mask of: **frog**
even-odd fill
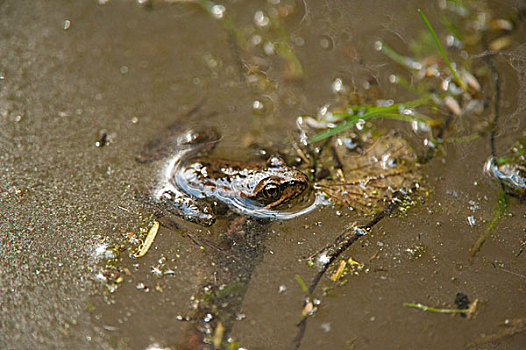
[[[215,129],[206,127],[190,129],[180,133],[175,126],[169,126],[161,137],[148,143],[135,159],[142,164],[166,159],[158,186],[153,195],[155,201],[162,204],[169,212],[190,222],[209,227],[216,221],[218,209],[223,204],[238,214],[263,219],[287,219],[301,215],[313,209],[314,204],[295,212],[289,212],[281,209],[286,205],[304,193],[309,187],[308,177],[300,171],[288,166],[280,156],[272,155],[265,161],[255,161],[245,162],[211,157],[210,153],[221,140],[221,136]]]

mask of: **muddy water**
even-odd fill
[[[315,113],[319,107],[335,99],[330,86],[336,77],[360,89],[373,75],[378,82],[378,94],[403,100],[405,95],[387,83],[389,74],[401,69],[373,49],[378,37],[401,48],[423,27],[416,13],[417,5],[432,15],[438,8],[435,2],[344,1],[301,3],[286,21],[286,28],[296,40],[294,51],[304,66],[303,79],[289,79],[282,60],[273,56],[260,63],[273,86],[259,86],[246,80],[239,53],[221,25],[197,7],[153,1],[150,6],[138,6],[134,1],[102,1],[5,1],[0,4],[0,113],[0,236],[2,240],[0,270],[0,344],[2,348],[120,348],[143,349],[154,343],[173,348],[184,342],[185,323],[176,319],[186,314],[212,263],[208,249],[202,251],[184,237],[163,226],[150,252],[142,259],[124,258],[120,264],[131,272],[112,294],[97,277],[104,260],[104,247],[123,241],[123,232],[138,232],[143,217],[149,214],[135,195],[153,184],[161,165],[139,166],[133,159],[143,145],[167,125],[178,120],[185,125],[203,123],[216,127],[225,136],[217,153],[240,159],[254,157],[246,147],[253,142],[278,148],[293,131],[296,116]],[[345,254],[366,264],[366,270],[338,285],[325,278],[315,294],[323,301],[320,309],[309,321],[301,348],[460,348],[484,336],[498,332],[506,320],[526,318],[526,253],[518,254],[526,239],[525,206],[511,199],[511,214],[503,218],[491,238],[473,260],[467,253],[490,219],[498,187],[483,175],[482,168],[490,153],[488,138],[484,136],[468,143],[451,144],[423,170],[424,180],[432,195],[405,216],[385,219]],[[291,221],[275,223],[264,232],[265,245],[252,276],[230,336],[248,349],[286,349],[296,334],[304,294],[293,276],[297,274],[309,282],[315,271],[305,266],[305,258],[333,240],[347,223],[360,219],[352,213],[328,207]],[[497,148],[505,151],[524,131],[524,115],[516,112],[525,89],[507,55],[496,59],[502,82],[502,121]],[[457,291],[479,299],[482,305],[473,320],[403,308],[404,301],[451,308]],[[270,6],[264,2],[225,4],[236,24],[250,33],[255,12]],[[479,347],[524,349],[525,332]],[[205,114],[216,113],[205,120],[182,118],[189,109],[202,102]],[[505,1],[495,10],[502,15],[510,14],[521,2]],[[420,245],[427,247],[421,258],[413,259],[406,250]],[[108,131],[109,145],[95,147],[102,129]],[[160,265],[175,272],[159,278],[151,269]],[[524,41],[524,27],[512,36],[515,47]],[[199,233],[213,239],[224,225]],[[263,101],[266,110],[254,114],[253,101]],[[460,125],[468,130],[474,124],[469,120]],[[411,131],[402,127],[403,134],[411,136]],[[489,121],[489,110],[482,117]]]

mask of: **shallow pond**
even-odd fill
[[[189,316],[200,298],[219,270],[242,275],[243,284],[231,311],[233,319],[223,335],[212,329],[211,338],[230,338],[246,349],[289,349],[298,335],[305,296],[296,275],[309,285],[317,270],[306,265],[307,258],[332,242],[351,223],[365,224],[372,217],[337,206],[324,206],[298,218],[249,227],[256,232],[235,251],[243,255],[244,270],[236,271],[229,258],[209,246],[200,247],[171,225],[162,225],[148,253],[138,259],[124,249],[115,260],[115,247],[129,248],[130,238],[151,225],[156,208],[146,205],[144,198],[163,170],[162,163],[138,164],[135,159],[142,147],[175,121],[187,128],[203,126],[217,129],[223,135],[214,156],[245,161],[257,157],[260,148],[290,152],[298,134],[296,125],[298,116],[315,116],[322,106],[337,106],[344,91],[354,90],[367,97],[365,103],[388,99],[407,102],[415,96],[390,81],[392,74],[408,77],[407,70],[377,50],[378,39],[407,56],[411,46],[426,29],[416,9],[422,7],[445,44],[447,19],[463,16],[461,9],[452,10],[453,1],[229,1],[211,10],[217,18],[191,2],[102,0],[96,1],[6,1],[0,2],[0,238],[0,348],[91,348],[114,349],[178,348],[188,341]],[[300,349],[453,348],[457,347],[524,349],[526,338],[526,209],[517,198],[508,198],[508,213],[502,216],[475,257],[469,251],[493,219],[500,186],[482,171],[491,154],[490,133],[495,94],[487,58],[492,57],[500,79],[500,116],[496,141],[497,152],[504,156],[525,132],[526,60],[525,29],[520,16],[513,29],[508,31],[494,56],[475,38],[468,55],[474,75],[480,75],[485,110],[456,118],[444,136],[456,141],[444,143],[428,162],[417,168],[422,189],[417,202],[408,212],[385,217],[338,258],[323,277],[312,296],[321,302],[315,313],[307,318]],[[494,5],[474,0],[471,17],[515,18],[524,11],[524,1],[507,1]],[[403,303],[416,303],[452,310],[457,292],[479,302],[473,317],[435,313],[408,307]],[[404,121],[375,121],[379,128],[398,131],[420,155],[426,151],[425,138]],[[230,223],[223,219],[209,229],[177,221],[177,226],[191,230],[198,237],[217,242]],[[335,282],[330,279],[340,260],[351,258],[364,265]],[[121,273],[111,281],[106,265],[109,261]],[[462,33],[467,43],[481,28]],[[202,113],[188,117],[186,113],[199,104]],[[462,57],[462,50],[450,49],[454,58]]]

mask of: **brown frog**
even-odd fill
[[[207,157],[206,156],[220,140],[219,134],[212,129],[197,129],[178,134],[175,127],[170,127],[162,139],[150,142],[137,158],[138,162],[148,162],[168,158],[160,185],[154,196],[168,206],[169,211],[189,221],[204,225],[210,225],[216,220],[213,208],[220,204],[225,204],[239,214],[261,218],[286,219],[300,215],[311,209],[307,208],[294,213],[282,211],[278,208],[303,193],[308,188],[308,179],[303,173],[287,166],[281,158],[272,155],[266,162],[238,162]]]

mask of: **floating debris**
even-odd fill
[[[454,115],[459,116],[462,114],[462,111],[460,106],[457,100],[450,96],[446,96],[444,99],[444,104]]]
[[[469,87],[474,91],[480,91],[481,87],[479,82],[477,78],[471,73],[465,70],[463,70],[461,74],[462,76],[462,80],[466,82]]]
[[[489,24],[489,26],[491,30],[495,30],[512,31],[514,26],[512,22],[508,20],[504,19],[492,19]]]
[[[489,43],[489,48],[494,51],[501,51],[509,47],[513,42],[513,41],[511,36],[505,36],[498,38]]]
[[[336,281],[340,279],[342,276],[344,272],[346,265],[347,265],[345,260],[341,260],[339,264],[337,269],[330,278],[332,281]]]
[[[163,346],[158,343],[153,343],[147,346],[146,350],[171,350],[172,348]]]
[[[339,280],[343,277],[350,273],[358,274],[358,272],[363,270],[364,266],[365,265],[355,260],[351,257],[346,260],[348,261],[342,260],[341,260],[336,271],[333,274],[330,279],[335,282]]]
[[[403,306],[420,309],[420,310],[438,313],[455,314],[463,314],[468,317],[471,317],[476,312],[479,300],[475,299],[469,306],[468,308],[464,309],[451,309],[437,308],[429,306],[424,305],[419,303],[404,303]]]
[[[425,253],[427,249],[428,248],[424,245],[420,244],[418,245],[414,245],[416,246],[408,248],[404,251],[408,253],[410,258],[413,260],[415,260],[423,256]]]
[[[312,315],[316,310],[314,306],[313,302],[310,301],[306,303],[303,309],[301,314],[302,318]]]
[[[99,131],[97,142],[96,140],[95,145],[97,148],[101,148],[108,145],[114,141],[116,134],[114,133],[109,133],[107,130],[103,129]]]
[[[465,294],[460,292],[456,294],[454,302],[458,309],[469,309],[471,303],[468,296]],[[462,317],[466,317],[466,314],[462,313],[461,314]]]
[[[155,221],[154,220],[152,227],[151,227],[145,240],[138,253],[134,255],[135,258],[139,258],[144,256],[147,253],[151,246],[157,234],[159,227],[159,222]]]
[[[221,322],[218,322],[216,326],[212,340],[212,342],[214,346],[214,348],[218,349],[221,345],[223,340],[223,336],[225,329]]]

